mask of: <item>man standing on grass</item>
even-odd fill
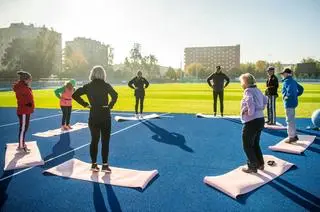
[[[288,138],[284,141],[287,143],[294,143],[299,140],[296,132],[295,115],[295,109],[298,105],[298,96],[301,96],[304,90],[304,88],[298,83],[293,79],[292,74],[293,74],[291,69],[287,68],[282,71],[281,73],[282,79],[283,77],[282,96],[283,100],[285,109],[286,116],[287,128]]]
[[[224,88],[229,84],[230,80],[223,72],[222,74],[221,67],[219,66],[216,67],[216,72],[212,73],[207,79],[207,82],[210,87],[213,88],[213,106],[214,116],[216,116],[217,106],[217,98],[219,95],[220,106],[220,110],[221,116],[223,116],[224,106],[223,102],[224,96]],[[227,82],[224,84],[225,80]],[[212,80],[212,84],[211,82]]]
[[[267,109],[267,115],[268,119],[267,120],[267,124],[271,125],[275,125],[276,123],[276,99],[278,96],[278,86],[279,88],[278,78],[274,75],[274,71],[275,71],[274,67],[269,67],[267,70],[268,78],[266,84],[266,89],[265,94],[268,98]]]

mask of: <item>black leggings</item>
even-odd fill
[[[25,135],[27,130],[28,130],[30,119],[30,114],[24,114],[22,115],[18,115],[19,121],[19,148],[21,148],[25,147]]]
[[[91,138],[92,138],[90,146],[90,154],[92,162],[92,163],[96,163],[97,161],[98,146],[101,135],[102,145],[102,149],[101,151],[103,163],[108,163],[109,147],[110,136],[111,130],[111,118],[109,118],[105,121],[100,123],[95,123],[89,120],[89,126],[91,134]]]
[[[215,114],[217,111],[217,99],[219,95],[220,107],[220,113],[223,114],[224,106],[224,102],[223,104],[224,98],[224,92],[222,91],[218,92],[214,91],[213,93],[214,107],[213,109]]]
[[[62,125],[68,125],[70,124],[70,120],[71,116],[72,106],[61,106],[62,114],[63,112],[62,121]]]
[[[144,96],[136,96],[135,111],[136,114],[138,114],[138,109],[139,103],[140,101],[140,111],[141,115],[143,112],[144,100]]]
[[[258,118],[244,124],[242,131],[242,135],[243,145],[244,151],[248,159],[248,166],[249,168],[253,168],[255,169],[262,165],[264,165],[263,156],[259,145],[261,132],[263,130],[264,126],[264,118]]]

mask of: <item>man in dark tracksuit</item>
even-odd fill
[[[138,113],[139,101],[140,103],[140,118],[142,118],[143,108],[144,105],[145,89],[146,88],[149,86],[149,82],[143,77],[142,76],[142,72],[140,71],[138,71],[137,76],[130,80],[128,84],[129,87],[135,90],[134,94],[136,99],[135,104],[135,111],[137,119],[138,117]]]
[[[92,138],[90,148],[90,154],[92,162],[91,171],[99,171],[97,164],[97,159],[98,145],[101,135],[102,139],[102,155],[103,163],[101,171],[109,173],[112,172],[108,165],[109,143],[111,131],[111,116],[110,111],[113,107],[117,100],[118,95],[111,85],[104,80],[106,75],[104,70],[101,66],[96,66],[91,72],[89,79],[92,81],[79,88],[73,93],[72,98],[84,107],[90,108],[89,121],[89,127],[91,134]],[[80,96],[86,95],[89,101],[89,104]],[[109,94],[112,98],[109,103]]]
[[[267,89],[266,90],[265,94],[268,98],[267,109],[267,114],[268,118],[267,120],[267,124],[271,125],[275,125],[276,123],[276,99],[278,96],[278,95],[277,91],[279,86],[278,79],[274,74],[274,67],[270,67],[267,69],[268,77],[266,84]]]
[[[224,88],[229,84],[230,80],[223,72],[222,74],[221,67],[219,66],[216,67],[217,70],[207,78],[207,82],[210,87],[213,88],[213,99],[214,101],[213,106],[214,116],[216,116],[217,106],[217,98],[219,95],[220,106],[220,110],[221,116],[223,116],[224,106],[223,102],[224,96]],[[211,84],[211,82],[212,80],[213,84]],[[226,81],[226,82],[224,85],[224,81]]]

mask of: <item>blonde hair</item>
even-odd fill
[[[105,69],[101,66],[94,66],[91,70],[90,72],[89,79],[91,81],[95,79],[98,79],[106,81],[106,73]]]
[[[256,84],[256,80],[254,76],[253,75],[249,73],[244,73],[246,74],[242,74],[239,78],[239,79],[242,84],[247,84],[248,86],[252,86]]]

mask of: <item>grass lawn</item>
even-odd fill
[[[212,92],[206,83],[198,84],[185,83],[183,84],[153,84],[146,90],[145,107],[145,112],[161,112],[184,113],[212,113]],[[305,90],[303,95],[299,99],[299,105],[296,111],[297,117],[310,117],[313,111],[320,108],[320,84],[313,84],[305,83],[303,85]],[[240,100],[241,100],[243,91],[239,83],[230,83],[228,87],[225,90],[225,102],[225,114],[235,115],[239,114]],[[134,103],[133,90],[124,85],[114,87],[119,94],[119,98],[114,110],[119,111],[133,111],[134,107]],[[35,99],[36,108],[59,108],[59,101],[55,96],[52,89],[46,89],[44,90],[35,90],[33,91]],[[0,107],[15,107],[16,103],[15,94],[11,91],[7,92],[0,92]],[[281,96],[277,100],[277,112],[278,116],[284,117],[284,111]],[[264,83],[261,83],[257,85],[264,93],[265,87]],[[74,102],[73,108],[78,109],[83,109],[82,107]],[[219,102],[218,104],[218,113],[219,111]]]

